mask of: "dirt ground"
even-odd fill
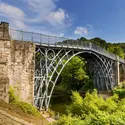
[[[34,123],[36,125],[48,125],[49,123],[43,116],[42,118],[42,114],[40,118],[35,117],[31,115],[25,113],[20,109],[14,105],[13,104],[9,104],[3,101],[0,101],[0,109],[4,111],[5,111],[13,116],[17,117],[26,121],[31,122],[29,123]]]

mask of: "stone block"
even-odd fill
[[[4,41],[4,47],[6,48],[10,48],[11,46],[11,42],[9,41]]]
[[[4,57],[4,54],[1,59],[0,57],[0,64],[2,64],[6,65],[7,63],[7,59],[8,58]]]
[[[0,39],[3,40],[9,40],[10,39],[9,32],[9,24],[5,22],[1,22],[0,25]]]

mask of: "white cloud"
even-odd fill
[[[29,7],[32,11],[37,12],[44,13],[48,13],[52,11],[52,10],[56,8],[55,0],[24,0],[27,1]]]
[[[9,19],[10,22],[13,27],[25,29],[26,27],[25,23],[24,22],[26,16],[24,12],[22,12],[24,11],[20,9],[11,5],[4,3],[1,2],[0,5],[0,14],[5,17]]]
[[[24,1],[28,4],[28,8],[31,9],[29,10],[35,13],[34,15],[36,15],[31,19],[29,19],[29,21],[35,23],[39,22],[44,21],[49,14],[54,10],[56,9],[56,7],[55,0],[26,0]]]
[[[0,5],[0,12],[4,14],[6,16],[7,16],[11,18],[22,20],[24,20],[25,16],[26,16],[24,12],[22,12],[24,11],[20,9],[11,5],[4,3],[1,2]]]
[[[64,35],[64,33],[60,33],[59,37],[63,37]]]
[[[22,21],[18,20],[11,20],[11,23],[12,27],[21,29],[25,29],[26,30],[28,26]]]
[[[93,30],[93,26],[90,24],[86,24],[85,27],[79,26],[78,25],[74,31],[74,34],[77,35],[81,35],[81,36],[90,34]]]
[[[33,18],[28,20],[31,22],[37,23],[38,22],[47,22],[53,26],[56,27],[60,28],[64,28],[71,25],[71,24],[70,20],[71,21],[68,15],[65,11],[65,10],[61,8],[57,8],[56,4],[54,3],[58,0],[25,0],[28,4],[29,9],[35,13],[36,13],[36,16]]]
[[[64,25],[67,18],[68,20],[69,17],[67,13],[64,13],[66,12],[62,9],[60,7],[57,11],[53,12],[50,13],[47,17],[48,18],[46,18],[49,23],[54,26],[59,25]]]
[[[64,9],[60,8],[57,7],[56,2],[59,0],[23,0],[24,4],[28,7],[26,9],[22,10],[22,9],[12,5],[2,2],[0,2],[0,17],[5,17],[10,24],[11,27],[14,28],[24,30],[30,30],[34,29],[36,24],[40,24],[39,25],[35,31],[38,31],[39,29],[42,31],[44,31],[43,27],[45,26],[45,32],[49,31],[50,32],[54,33],[58,32],[58,34],[62,33],[65,28],[71,25],[71,21],[69,16],[67,12]],[[31,27],[30,25],[32,25],[32,29]]]
[[[74,34],[78,35],[82,35],[80,36],[84,35],[88,35],[89,32],[87,28],[86,27],[82,27],[78,26],[78,28],[77,26],[74,32]]]
[[[93,30],[93,26],[90,24],[85,25],[87,26],[87,28],[91,30],[92,28]]]

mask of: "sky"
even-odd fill
[[[89,39],[96,37],[100,37],[108,42],[125,42],[125,0],[0,0],[0,21],[8,22],[9,23],[11,28],[28,31],[41,33],[46,34],[59,36],[63,37],[74,38],[85,37]]]

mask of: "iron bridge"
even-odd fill
[[[33,33],[29,32],[16,31],[11,29],[11,33],[14,34],[13,32],[17,32],[21,34],[22,35],[17,35],[22,37],[19,38],[24,41],[30,41],[34,42],[36,46],[35,55],[35,69],[34,90],[34,103],[39,109],[43,109],[43,106],[47,111],[49,106],[51,97],[55,86],[58,79],[62,71],[66,65],[73,57],[78,55],[79,56],[86,59],[89,65],[89,68],[94,80],[94,87],[98,89],[99,90],[109,90],[113,89],[114,86],[118,85],[119,81],[119,65],[121,65],[125,68],[125,61],[117,56],[113,54],[108,52],[102,48],[91,43],[81,41],[77,40],[68,39],[61,37],[50,36],[46,35]],[[16,38],[11,38],[14,39],[18,39]]]

